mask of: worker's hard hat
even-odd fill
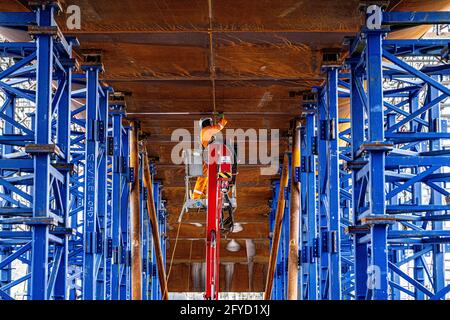
[[[200,120],[200,124],[201,128],[203,128],[208,127],[213,125],[213,121],[212,118],[204,118]]]

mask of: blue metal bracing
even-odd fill
[[[448,235],[443,229],[447,207],[443,200],[450,193],[443,187],[446,177],[443,168],[449,165],[445,162],[446,152],[441,143],[450,138],[447,133],[446,124],[440,117],[440,102],[447,98],[450,92],[440,81],[448,68],[442,63],[417,69],[413,64],[407,63],[403,57],[416,54],[418,48],[423,48],[419,54],[433,56],[437,53],[423,49],[430,45],[427,40],[393,41],[383,39],[388,30],[383,28],[378,30],[364,30],[356,41],[363,41],[363,51],[354,51],[348,62],[351,71],[352,145],[353,153],[352,160],[348,162],[353,169],[353,192],[354,224],[349,229],[354,238],[355,250],[355,295],[357,299],[399,299],[403,295],[410,295],[416,299],[427,299],[442,298],[445,288],[443,252]],[[397,90],[387,89],[382,81],[389,81]],[[406,267],[411,260],[413,272],[409,272]],[[431,254],[431,263],[425,259],[425,254]],[[383,16],[401,17],[405,15],[389,14]]]
[[[443,253],[448,231],[442,230],[443,222],[447,220],[445,211],[449,209],[443,200],[448,194],[443,184],[446,180],[445,168],[445,150],[441,144],[448,139],[446,124],[440,117],[440,102],[448,97],[449,89],[441,84],[442,76],[446,75],[447,65],[440,63],[419,69],[413,64],[407,63],[403,57],[412,55],[432,56],[445,47],[441,40],[431,44],[429,40],[384,40],[387,29],[364,31],[361,36],[365,48],[361,51],[354,51],[348,62],[351,73],[351,91],[352,160],[347,163],[353,170],[353,193],[354,225],[348,228],[354,239],[355,299],[398,299],[409,296],[416,299],[442,299],[449,288],[445,286]],[[386,88],[382,81],[388,81],[399,89]],[[431,255],[431,261],[427,259],[425,255]],[[412,271],[407,270],[408,265],[412,266]]]
[[[353,277],[354,273],[353,250],[353,242],[351,236],[344,231],[351,225],[352,199],[351,189],[352,187],[352,175],[347,170],[345,165],[347,161],[351,159],[351,131],[349,118],[340,118],[338,130],[339,138],[339,183],[340,187],[339,191],[340,201],[340,238],[339,245],[341,268],[341,285],[342,299],[346,300],[353,299],[354,285]],[[342,95],[339,95],[339,98],[349,98],[349,89],[350,85],[347,81],[339,80],[339,85],[338,90],[346,92]]]
[[[28,26],[34,41],[22,43],[1,42],[0,53],[2,60],[10,64],[0,72],[0,97],[3,101],[0,110],[0,117],[3,123],[0,142],[0,300],[19,299],[47,300],[80,299],[130,299],[130,280],[129,201],[130,186],[129,161],[129,127],[124,126],[125,108],[124,99],[112,93],[112,88],[104,87],[99,79],[101,63],[90,56],[78,71],[74,73],[75,61],[72,57],[72,47],[78,44],[75,38],[62,38],[54,19],[58,7],[47,0],[30,13],[0,13],[0,26]],[[142,192],[143,249],[144,268],[143,283],[150,283],[150,258],[153,245],[145,202],[146,194]],[[164,204],[159,186],[154,196],[161,216],[159,228],[165,234]],[[143,298],[152,298],[149,286]],[[12,269],[20,270],[13,274]]]
[[[301,164],[299,175],[301,184],[300,259],[301,264],[300,299],[443,299],[450,290],[449,284],[445,282],[444,256],[450,233],[443,224],[450,219],[448,201],[450,193],[445,184],[449,181],[448,171],[449,163],[447,146],[450,138],[447,128],[447,121],[441,117],[441,103],[449,97],[450,90],[442,81],[449,73],[448,65],[438,58],[448,50],[450,40],[387,40],[388,26],[445,23],[450,17],[448,13],[384,13],[379,28],[366,26],[357,37],[349,43],[350,53],[343,67],[333,63],[323,65],[326,81],[322,87],[315,88],[303,98],[301,137]],[[338,116],[339,98],[350,102],[350,115]],[[432,65],[417,65],[410,61],[419,56],[437,57]]]
[[[1,117],[4,123],[1,141],[2,147],[1,170],[1,229],[0,233],[2,281],[0,292],[1,299],[13,299],[12,293],[16,286],[28,281],[28,299],[65,299],[67,294],[68,247],[69,185],[70,178],[68,164],[70,159],[69,144],[69,119],[71,68],[71,42],[61,41],[68,45],[64,47],[55,44],[55,40],[50,31],[54,25],[55,6],[49,5],[35,9],[34,17],[37,24],[34,28],[35,44],[20,44],[16,46],[17,52],[13,52],[9,55],[4,53],[3,57],[15,57],[14,64],[1,72],[0,86],[5,98],[4,104],[1,109]],[[24,119],[18,119],[16,105],[22,99],[26,99],[25,103],[33,106],[34,111],[23,115]],[[19,278],[13,278],[11,272],[14,263],[23,263],[27,271]],[[25,87],[26,75],[36,82],[36,88],[32,90]],[[29,230],[19,226],[28,226]]]

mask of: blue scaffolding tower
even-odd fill
[[[78,44],[76,39],[63,37],[54,19],[59,7],[51,1],[45,1],[25,13],[0,13],[0,26],[28,28],[33,40],[29,42],[0,42],[0,58],[10,61],[10,66],[0,72],[0,89],[4,102],[0,109],[0,117],[4,123],[0,137],[1,152],[0,165],[0,300],[12,300],[17,286],[21,285],[25,294],[21,299],[45,300],[81,299],[88,300],[130,299],[131,282],[130,269],[129,208],[130,181],[129,158],[129,127],[124,124],[125,112],[124,96],[103,85],[99,79],[102,70],[101,53],[93,51],[83,52],[82,67],[76,70],[77,62],[73,57],[73,47]],[[143,283],[147,285],[153,272],[152,251],[151,225],[146,210],[146,190],[141,188],[142,217]],[[144,285],[143,299],[159,299],[155,286]],[[157,186],[154,198],[160,213],[164,216],[164,206],[160,189]],[[164,236],[165,220],[162,216],[158,227]],[[143,172],[143,160],[138,171]],[[23,105],[27,106],[27,112],[22,111]]]
[[[450,180],[449,150],[444,145],[450,138],[447,121],[441,117],[441,103],[450,97],[450,89],[441,81],[450,75],[449,65],[445,62],[449,57],[450,39],[390,40],[389,33],[399,27],[422,25],[449,24],[450,12],[385,12],[381,6],[365,6],[367,22],[357,37],[345,40],[349,53],[342,65],[338,51],[324,50],[322,70],[326,78],[324,85],[303,93],[301,137],[301,165],[296,172],[301,183],[299,258],[299,299],[315,300],[364,299],[443,299],[450,290],[450,284],[445,282],[445,265],[444,257],[450,237],[450,231],[444,228],[444,223],[450,220],[450,193],[446,185]],[[411,58],[418,57],[436,57],[432,65],[416,65]],[[338,113],[340,102],[350,105],[350,114],[342,116]],[[283,286],[283,276],[275,276],[274,290]],[[286,257],[280,243],[279,264]],[[275,191],[273,203],[278,198]]]
[[[442,143],[450,138],[447,132],[447,123],[440,118],[440,102],[449,97],[450,89],[441,84],[442,77],[448,74],[448,65],[444,63],[418,68],[407,61],[404,57],[425,56],[442,56],[448,48],[449,40],[391,40],[385,39],[392,27],[405,24],[412,25],[449,23],[450,13],[406,13],[384,12],[378,7],[372,7],[370,13],[383,16],[379,26],[373,26],[368,22],[359,35],[349,43],[350,53],[347,65],[350,71],[351,129],[352,160],[347,162],[353,171],[353,225],[347,229],[354,238],[355,299],[397,299],[401,297],[400,293],[418,299],[442,299],[450,289],[445,283],[444,251],[450,232],[443,229],[443,222],[449,220],[446,212],[450,207],[443,201],[449,194],[444,185],[449,176],[443,169],[449,165],[446,159],[448,151],[444,149]],[[413,265],[412,273],[401,267],[412,261]]]

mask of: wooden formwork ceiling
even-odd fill
[[[171,260],[177,233],[176,221],[181,209],[184,192],[183,177],[185,168],[171,164],[170,154],[174,143],[170,141],[171,132],[179,127],[193,130],[195,120],[221,110],[229,117],[229,128],[280,129],[281,139],[280,154],[287,150],[288,142],[286,138],[291,120],[299,114],[300,97],[289,94],[323,83],[324,78],[320,71],[322,48],[341,48],[343,37],[354,35],[359,30],[362,20],[358,8],[359,0],[326,0],[310,1],[288,0],[127,0],[63,0],[63,7],[73,4],[81,6],[81,30],[66,30],[64,14],[59,17],[61,27],[66,34],[78,36],[82,49],[99,49],[103,51],[105,71],[101,77],[117,91],[129,92],[127,103],[129,116],[141,120],[143,129],[149,136],[147,146],[151,156],[157,157],[157,178],[163,181],[169,216],[167,260]],[[243,231],[232,235],[241,245],[241,250],[233,253],[224,249],[228,240],[222,239],[221,289],[233,291],[263,291],[269,251],[268,202],[271,197],[271,180],[277,176],[261,176],[259,166],[244,165],[239,168],[238,185],[238,207],[235,221],[243,223]],[[201,291],[198,266],[204,261],[204,229],[201,216],[187,215],[179,233],[169,284],[170,291]],[[427,11],[448,9],[449,1],[391,0],[390,9],[409,11]],[[0,11],[26,11],[25,1],[1,1]],[[416,36],[427,29],[418,29],[397,32],[397,37]]]

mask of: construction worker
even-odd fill
[[[224,128],[227,123],[223,113],[219,113],[220,120],[214,125],[212,118],[201,119],[201,127],[200,138],[202,146],[205,150],[208,146],[208,145],[214,141],[214,136],[218,133]],[[208,171],[208,167],[206,163],[203,163],[203,176],[197,178],[193,193],[191,197],[194,199],[202,199],[206,197],[206,191],[208,179],[207,176]]]

